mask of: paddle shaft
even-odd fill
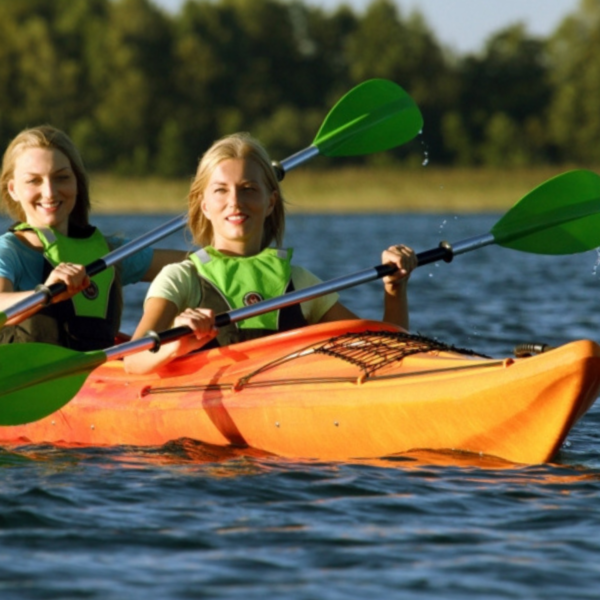
[[[215,327],[222,327],[275,310],[279,310],[292,305],[311,300],[317,297],[349,288],[390,275],[396,271],[397,267],[391,264],[382,264],[361,271],[324,282],[251,305],[217,315],[215,319]],[[157,351],[162,344],[174,341],[191,334],[192,330],[186,326],[181,326],[158,333],[150,332],[144,337],[109,348],[104,351],[109,360],[121,358],[145,350]],[[417,254],[418,267],[441,260],[450,263],[454,256],[494,243],[494,237],[489,233],[456,243],[453,247],[444,241],[436,248]]]

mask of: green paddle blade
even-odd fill
[[[49,415],[59,409],[71,400],[81,388],[91,370],[106,361],[106,355],[101,351],[83,353],[48,344],[29,343],[25,344],[0,345],[0,425],[17,425],[35,421]]]
[[[414,138],[422,130],[423,120],[420,111],[413,99],[398,85],[390,81],[382,79],[371,79],[355,87],[339,100],[324,121],[312,144],[318,148],[320,153],[326,156],[352,156],[384,151],[398,146]]]
[[[600,245],[600,175],[587,170],[573,170],[547,180],[524,197],[494,225],[491,231],[496,243],[504,247],[531,253],[554,255],[570,254],[587,251]]]

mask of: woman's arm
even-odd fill
[[[359,317],[342,304],[340,302],[336,302],[321,318],[318,323],[323,323],[344,320],[354,320],[359,318]]]
[[[15,292],[12,282],[8,279],[0,276],[0,312],[27,298],[33,294],[33,291],[19,292]],[[13,318],[6,322],[7,325],[15,325],[26,319],[34,311],[30,311],[26,314],[23,314]]]
[[[407,330],[409,327],[409,314],[407,292],[407,285],[410,274],[417,265],[416,255],[412,249],[402,245],[392,246],[382,253],[382,264],[393,264],[397,266],[398,270],[393,274],[383,278],[384,288],[384,313],[383,320],[387,322],[395,324]]]
[[[25,299],[33,293],[33,291],[15,292],[12,282],[8,279],[0,276],[0,310],[3,310],[20,301]]]
[[[144,307],[144,313],[131,339],[137,339],[143,337],[150,331],[163,331],[168,329],[172,326],[188,326],[194,331],[195,335],[190,335],[164,345],[156,352],[144,351],[125,357],[124,362],[125,369],[128,373],[141,374],[152,372],[167,364],[176,358],[184,355],[203,346],[215,336],[216,332],[214,328],[214,315],[212,311],[201,309],[187,309],[177,316],[177,306],[171,301],[157,297],[151,297],[146,300]]]
[[[153,281],[156,276],[164,266],[173,263],[181,262],[187,258],[188,252],[179,250],[161,249],[155,249],[153,252],[152,260],[148,269],[142,278],[142,281],[149,282]]]
[[[66,291],[52,298],[52,303],[56,303],[70,298],[90,285],[90,280],[86,273],[85,266],[68,263],[60,263],[49,275],[43,285],[49,286],[56,283],[64,283],[67,287]],[[5,310],[10,307],[34,294],[34,290],[24,291],[14,291],[13,283],[8,278],[0,277],[0,310]],[[9,325],[18,324],[36,312],[36,307],[32,310],[15,317],[6,322]]]
[[[409,314],[407,292],[407,281],[398,283],[389,293],[387,286],[384,294],[384,312],[383,321],[397,325],[408,331],[409,326]]]
[[[409,317],[407,293],[407,284],[410,273],[417,265],[416,257],[412,249],[405,246],[393,246],[382,252],[382,264],[395,264],[398,268],[397,272],[383,278],[384,288],[384,321],[395,324],[405,329],[409,327]],[[355,319],[360,318],[338,301],[319,319],[320,323],[349,319]]]

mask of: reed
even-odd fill
[[[553,166],[505,170],[499,169],[442,168],[428,166],[416,169],[400,168],[344,168],[332,170],[319,170],[302,168],[288,174],[282,184],[287,203],[288,212],[436,212],[485,212],[506,210],[538,185],[570,168]],[[142,178],[126,178],[104,174],[96,174],[91,177],[91,189],[94,213],[175,213],[185,211],[190,179],[166,180],[152,177]]]

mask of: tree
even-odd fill
[[[552,138],[558,147],[560,158],[567,161],[576,161],[586,163],[600,163],[600,70],[600,3],[596,0],[582,0],[578,11],[564,21],[549,42],[551,58],[551,75],[554,86],[554,92],[549,112],[548,125]]]
[[[547,139],[544,134],[544,124],[546,109],[551,97],[551,87],[549,79],[547,54],[544,42],[529,36],[523,25],[517,24],[499,32],[490,38],[481,56],[468,56],[461,63],[458,71],[462,86],[457,107],[470,140],[477,146],[487,144],[487,149],[478,157],[490,157],[490,136],[499,141],[499,126],[501,122],[522,132],[528,131],[531,137],[510,135],[518,143],[527,145],[522,150],[525,155],[541,160],[546,152]]]
[[[172,41],[171,29],[167,18],[147,0],[120,0],[111,4],[105,34],[99,49],[98,62],[94,71],[94,86],[97,99],[94,118],[103,141],[106,160],[113,160],[123,172],[134,168],[138,173],[150,169],[152,156],[156,153],[156,146],[159,134],[170,112],[171,100],[168,91],[171,87]]]
[[[524,137],[522,131],[512,118],[504,113],[495,113],[488,121],[480,153],[482,161],[486,166],[503,167],[511,167],[524,166],[531,162],[531,158],[528,153],[527,144],[524,143]]]
[[[455,95],[451,82],[450,70],[445,60],[443,52],[420,13],[416,12],[404,20],[399,10],[391,0],[372,0],[355,31],[348,36],[346,50],[351,80],[355,84],[374,77],[389,79],[401,85],[414,99],[423,113],[425,125],[424,130],[428,151],[437,157],[442,154],[440,133],[442,114],[450,106]],[[396,151],[405,153],[404,149]]]
[[[164,124],[158,140],[158,150],[156,160],[156,171],[158,175],[170,178],[190,174],[184,150],[183,137],[181,129],[178,122],[174,119],[169,119]]]
[[[51,122],[64,128],[75,119],[82,109],[82,75],[86,72],[79,57],[82,53],[82,37],[74,32],[71,21],[62,18],[67,14],[74,15],[91,14],[101,2],[87,3],[83,0],[75,0],[66,5],[65,0],[49,3],[27,0],[18,3],[0,2],[0,21],[4,30],[1,37],[0,52],[4,59],[0,76],[8,84],[3,88],[6,93],[4,99],[10,112],[13,131],[42,122]]]
[[[424,149],[432,162],[471,164],[515,164],[553,160],[594,162],[600,158],[600,112],[597,107],[600,88],[600,0],[585,0],[548,41],[530,36],[521,24],[494,33],[481,54],[459,57],[441,47],[420,12],[403,13],[392,0],[372,0],[361,15],[345,4],[327,12],[302,0],[188,0],[176,16],[162,11],[146,0],[0,0],[0,142],[4,144],[22,128],[47,121],[70,132],[90,168],[144,174],[155,170],[169,176],[192,172],[200,155],[219,136],[245,129],[261,139],[275,157],[287,156],[310,143],[328,110],[353,86],[373,77],[388,78],[405,88],[421,108],[425,123],[423,134],[413,143],[376,157],[356,157],[352,160],[422,160]]]

